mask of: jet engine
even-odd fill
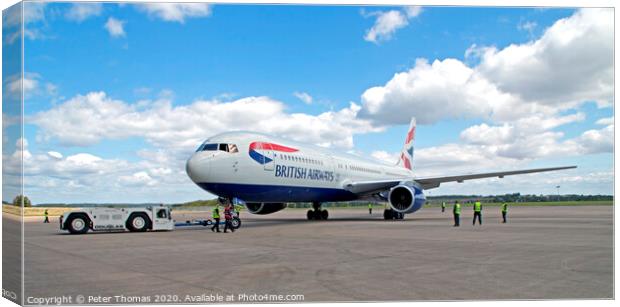
[[[426,200],[422,189],[413,185],[402,184],[392,188],[388,195],[388,200],[392,209],[399,213],[412,213],[418,210],[422,207]]]
[[[273,213],[282,210],[287,207],[286,203],[246,203],[247,208],[250,213],[255,214],[264,215]]]

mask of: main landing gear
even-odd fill
[[[307,213],[307,219],[310,220],[327,220],[328,218],[328,211],[323,209],[321,209],[321,204],[319,203],[313,203],[312,205],[314,210],[308,210]]]
[[[385,220],[390,220],[394,219],[398,220],[400,219],[404,219],[404,213],[400,213],[392,209],[385,209],[383,215]]]

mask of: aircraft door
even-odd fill
[[[265,162],[263,165],[264,166],[266,171],[273,171],[274,168],[276,164],[276,157],[275,153],[271,147],[264,149],[264,156],[263,158]]]
[[[276,156],[274,151],[270,144],[264,144],[262,145],[263,153],[263,160],[264,170],[269,171],[275,170],[274,169],[276,161],[275,160]]]

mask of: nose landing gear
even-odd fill
[[[323,209],[321,209],[321,204],[319,203],[313,203],[312,206],[313,206],[313,210],[308,210],[307,213],[307,219],[310,220],[327,220],[328,218],[328,211]]]

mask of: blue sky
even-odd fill
[[[70,3],[26,4],[25,77],[33,81],[26,91],[26,138],[33,163],[45,164],[42,170],[29,172],[31,197],[37,202],[123,201],[119,194],[130,191],[129,201],[182,201],[208,197],[185,178],[169,179],[174,175],[183,176],[182,162],[201,140],[222,130],[245,128],[299,139],[302,128],[287,124],[297,113],[326,127],[303,140],[390,161],[400,150],[407,126],[403,119],[417,116],[419,124],[414,162],[422,175],[440,175],[528,167],[580,164],[578,170],[547,176],[528,176],[524,179],[492,180],[443,186],[431,193],[553,193],[555,184],[567,185],[567,192],[612,194],[613,100],[608,87],[588,88],[587,84],[610,84],[613,92],[612,55],[606,46],[593,45],[587,40],[608,38],[606,19],[610,12],[584,12],[574,9],[423,7],[410,14],[407,7],[389,6],[197,5],[181,9],[182,3],[159,8],[147,5],[87,4],[80,8]],[[284,123],[276,128],[261,122],[237,122],[223,119],[218,126],[206,125],[207,118],[183,119],[186,109],[201,110],[208,101],[213,109],[235,113],[241,100],[254,97],[251,108],[270,110]],[[519,57],[519,53],[531,52],[541,67],[551,66],[534,77],[558,80],[547,90],[528,83],[528,57]],[[571,21],[576,29],[590,23],[593,33],[569,39],[567,46],[589,46],[596,50],[582,54],[577,49],[548,48],[570,34]],[[179,120],[168,127],[141,124],[132,132],[127,129],[137,125],[118,115],[124,109],[144,123],[163,118]],[[475,130],[477,135],[504,131],[515,138],[501,137],[494,143],[482,141],[464,132]],[[531,129],[531,119],[549,119],[549,126]],[[442,76],[470,75],[466,78],[444,83]],[[410,81],[388,85],[399,72]],[[594,57],[603,61],[581,69],[581,65]],[[370,96],[370,88],[379,87],[384,97]],[[527,107],[527,111],[510,112],[511,104]],[[548,32],[561,19],[569,25]],[[456,112],[440,112],[432,118],[425,115],[443,108]],[[81,162],[89,165],[91,173],[78,171]],[[335,124],[323,123],[328,115],[339,119]],[[553,65],[560,65],[565,71],[555,76]],[[304,102],[295,95],[303,92],[311,101]],[[524,72],[508,74],[513,64]],[[423,166],[435,156],[439,162],[428,167]],[[508,53],[512,46],[521,46],[516,55]],[[379,34],[373,40],[368,34],[375,29]],[[468,151],[454,160],[455,151]],[[478,91],[479,87],[490,88],[495,92]],[[562,60],[575,62],[568,69]],[[50,188],[60,191],[54,195],[48,193]],[[471,97],[459,93],[471,90]],[[426,58],[426,66],[417,60]],[[575,90],[574,84],[586,84]]]

